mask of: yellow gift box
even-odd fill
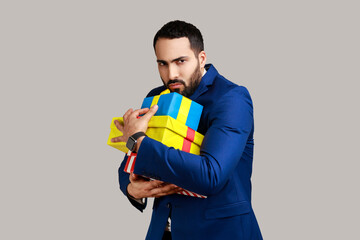
[[[200,149],[204,136],[201,134],[186,126],[179,121],[169,116],[153,116],[149,122],[149,127],[146,133],[149,137],[161,142],[165,145],[169,147],[174,147],[175,149],[179,149],[188,152],[199,155],[200,153]]]
[[[146,135],[151,138],[160,142],[169,147],[173,147],[177,149],[199,155],[200,153],[200,147],[204,137],[203,135],[186,126],[179,121],[169,116],[153,116],[149,122],[148,126],[148,130],[146,131]],[[128,152],[125,142],[117,142],[115,143],[111,142],[111,138],[122,136],[122,132],[115,127],[114,120],[118,119],[120,123],[124,122],[122,118],[113,118],[110,128],[111,130],[107,144],[122,151],[126,153]]]

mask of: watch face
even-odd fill
[[[131,136],[128,138],[127,144],[126,142],[126,147],[131,151],[133,151],[135,147],[137,141]]]

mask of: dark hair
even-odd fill
[[[161,38],[173,39],[178,38],[187,37],[189,40],[191,49],[197,54],[204,50],[204,44],[202,35],[198,28],[191,24],[183,21],[177,20],[166,23],[155,35],[153,42],[153,46],[155,50],[155,45],[158,39]]]

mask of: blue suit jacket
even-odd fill
[[[146,239],[156,240],[162,238],[169,214],[171,217],[171,231],[173,240],[196,239],[216,240],[223,239],[262,239],[258,225],[251,206],[251,180],[254,142],[253,137],[254,130],[252,101],[247,89],[233,83],[222,77],[212,65],[206,65],[207,72],[202,79],[197,89],[190,98],[204,107],[199,126],[198,131],[205,135],[201,148],[201,155],[195,155],[168,147],[152,139],[145,137],[138,152],[134,173],[151,177],[166,182],[173,183],[185,189],[207,196],[207,199],[203,199],[175,194],[155,199],[152,217]],[[129,182],[129,175],[123,171],[126,160],[126,156],[119,169],[120,188],[126,195],[126,189]],[[148,96],[158,95],[165,87],[159,87],[151,91]],[[136,202],[130,200],[140,211],[143,207]]]

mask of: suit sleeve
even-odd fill
[[[144,138],[138,152],[137,159],[135,164],[134,173],[147,176],[167,182],[173,183],[188,190],[201,194],[208,195],[213,195],[220,191],[237,165],[240,160],[249,137],[253,130],[253,111],[251,98],[245,87],[237,87],[230,91],[217,102],[216,106],[212,107],[208,120],[210,125],[204,137],[200,155],[196,155],[184,152],[165,145],[148,137]]]
[[[125,165],[127,160],[127,156],[126,154],[118,170],[119,182],[121,191],[126,195],[131,204],[140,211],[143,212],[143,211],[146,207],[147,203],[147,198],[144,199],[143,203],[141,203],[137,201],[130,196],[127,191],[127,187],[130,182],[129,177],[129,173],[124,172]]]

